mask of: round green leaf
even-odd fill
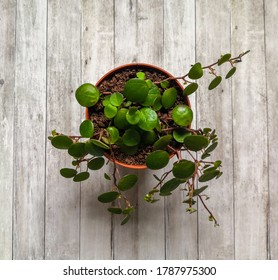
[[[192,83],[190,84],[186,87],[185,88],[183,92],[184,95],[188,96],[195,92],[198,88],[198,84],[196,83]]]
[[[179,179],[175,178],[173,178],[168,181],[164,183],[160,190],[160,195],[170,195],[171,193],[171,191],[175,190],[183,181]]]
[[[182,128],[177,128],[179,129],[175,129],[173,132],[173,137],[176,141],[180,143],[184,143],[184,138],[189,135],[191,134],[186,130]]]
[[[149,93],[147,96],[147,97],[144,102],[141,102],[141,105],[145,106],[143,107],[153,106],[154,102],[155,102],[156,98],[161,96],[159,92],[159,94],[153,94]]]
[[[112,105],[117,107],[121,105],[123,101],[123,95],[120,93],[113,93],[110,97],[110,102]]]
[[[109,203],[117,199],[120,195],[120,193],[113,191],[109,192],[108,192],[101,194],[102,195],[98,196],[98,200],[103,203]]]
[[[148,155],[146,159],[146,163],[147,167],[153,170],[157,170],[163,168],[168,164],[169,160],[169,155],[166,151],[158,150],[157,150]]]
[[[85,143],[82,143],[78,142],[73,144],[68,148],[68,153],[72,156],[76,158],[80,158],[85,156],[87,153],[86,149],[85,148]]]
[[[142,130],[149,131],[153,130],[156,126],[158,121],[158,117],[155,111],[149,108],[143,108],[139,111],[141,112],[141,117],[139,122],[138,125]]]
[[[218,76],[214,78],[209,85],[208,89],[211,90],[215,88],[221,83],[222,79],[222,77],[220,76]]]
[[[112,213],[115,214],[122,214],[122,209],[121,208],[111,207],[112,208],[108,208],[107,210]]]
[[[119,132],[117,128],[115,127],[110,126],[110,127],[107,128],[107,130],[109,134],[109,139],[111,144],[115,144],[118,141],[119,137]]]
[[[218,64],[219,66],[224,63],[228,61],[229,61],[230,57],[231,59],[231,54],[228,53],[222,56],[221,57],[218,61]]]
[[[143,72],[137,72],[136,74],[137,78],[144,80],[145,78],[145,73]]]
[[[124,191],[125,191],[132,188],[137,182],[138,181],[138,177],[136,175],[132,174],[129,174],[124,176],[119,180],[117,188],[118,187],[119,190]]]
[[[210,152],[214,151],[218,144],[218,142],[214,142],[213,144],[208,147],[205,151],[205,153],[212,153]]]
[[[172,139],[172,135],[168,134],[168,135],[163,136],[158,139],[154,144],[153,147],[154,150],[161,150],[165,149]]]
[[[182,160],[174,164],[172,172],[175,177],[177,178],[184,179],[189,178],[194,174],[195,170],[195,166],[194,162],[187,160]]]
[[[66,178],[70,178],[74,177],[77,173],[78,172],[74,169],[68,168],[64,168],[60,170],[60,174],[64,177]]]
[[[89,161],[87,165],[89,169],[94,170],[98,170],[102,168],[105,162],[104,158],[102,157],[97,157],[99,158],[95,158],[90,161]]]
[[[208,185],[204,186],[194,190],[193,192],[193,196],[196,196],[200,194],[207,189],[208,186],[206,186]]]
[[[188,150],[193,151],[198,151],[203,149],[207,147],[209,143],[209,141],[207,137],[200,135],[190,135],[186,137],[185,137],[184,141],[184,145]]]
[[[118,110],[117,107],[114,106],[110,104],[108,104],[108,105],[104,107],[104,114],[107,118],[111,119],[115,117],[117,113]]]
[[[149,89],[147,84],[146,81],[138,78],[133,78],[129,80],[126,82],[123,93],[127,100],[134,102],[138,102],[139,103],[144,102],[144,101],[147,97]]]
[[[73,144],[73,140],[67,136],[63,135],[59,135],[54,137],[53,137],[51,141],[51,143],[55,148],[60,149],[67,149]]]
[[[147,145],[151,145],[157,140],[157,136],[155,132],[153,130],[151,131],[144,131],[142,135],[142,139],[143,143]]]
[[[186,105],[178,105],[173,109],[172,113],[172,117],[175,123],[180,126],[187,126],[191,124],[193,117],[193,113],[191,109],[191,108]]]
[[[191,79],[198,79],[202,77],[203,75],[203,71],[202,67],[200,63],[197,63],[193,65],[188,74],[188,77]]]
[[[88,107],[94,106],[98,101],[100,95],[98,90],[96,86],[95,86],[91,84],[87,83],[82,85],[76,90],[75,96],[78,102],[81,106]]]
[[[162,81],[160,84],[160,86],[164,89],[168,87],[170,83],[169,83],[168,79],[167,81]]]
[[[80,182],[88,179],[90,175],[89,172],[82,172],[78,173],[78,174],[74,176],[73,181],[76,182]]]
[[[121,225],[125,225],[129,220],[131,216],[132,215],[126,215],[124,219],[122,220]]]
[[[119,129],[127,129],[130,125],[127,120],[126,118],[127,112],[128,114],[128,109],[124,108],[121,108],[117,113],[114,119],[114,125]]]
[[[227,79],[234,75],[234,74],[236,71],[236,67],[232,67],[227,74],[225,78]]]
[[[129,146],[135,146],[139,144],[141,139],[141,137],[138,131],[134,129],[129,129],[127,130],[126,130],[122,137],[124,145]]]
[[[110,150],[110,147],[104,143],[100,141],[95,139],[91,139],[90,142],[95,145],[103,149]]]
[[[199,182],[205,182],[211,180],[216,177],[216,176],[220,174],[220,171],[218,170],[213,170],[213,171],[205,173],[199,178]]]
[[[102,102],[103,106],[108,106],[106,105],[111,104],[110,101],[110,96],[112,95],[106,95],[103,100]]]
[[[85,148],[86,152],[92,155],[97,156],[103,156],[104,154],[104,153],[103,149],[98,146],[97,146],[90,141],[86,141],[88,142],[85,142]]]
[[[136,107],[136,110],[133,110],[133,108],[130,108],[126,115],[126,119],[131,125],[135,125],[135,124],[139,123],[139,122],[141,118],[141,113]]]
[[[94,131],[94,127],[92,121],[88,120],[84,120],[81,124],[79,128],[80,134],[83,137],[89,138],[93,136]]]
[[[173,106],[176,100],[177,96],[177,91],[174,87],[170,88],[164,91],[163,95],[162,96],[161,102],[163,107],[166,109],[168,109]]]

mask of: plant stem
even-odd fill
[[[200,196],[202,195],[198,195],[198,197],[201,201],[204,207],[210,215],[210,217],[214,220],[215,226],[218,226],[219,224],[218,225],[217,221],[210,210],[208,208],[203,200],[204,199]]]

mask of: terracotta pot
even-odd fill
[[[142,69],[146,68],[147,71],[147,69],[151,69],[156,71],[162,73],[168,77],[174,77],[170,73],[159,67],[150,64],[140,63],[132,63],[128,64],[125,64],[115,68],[105,74],[104,76],[99,79],[95,85],[96,86],[98,87],[104,80],[118,72],[120,72],[125,69],[128,68],[138,68]],[[116,164],[117,164],[123,167],[133,169],[139,170],[140,169],[147,169],[147,165],[131,165],[121,162],[117,160],[114,160]],[[179,88],[183,91],[184,89],[180,82],[176,80],[174,80],[174,81]],[[86,108],[85,115],[86,115],[86,119],[89,119],[89,112],[88,108]],[[186,97],[185,100],[185,104],[191,107],[190,104],[188,97]],[[114,161],[113,160],[109,154],[105,153],[105,157],[112,161]],[[170,158],[171,158],[175,155],[171,153]]]

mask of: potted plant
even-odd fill
[[[206,182],[218,178],[222,175],[221,166],[221,160],[214,161],[208,158],[217,146],[218,140],[215,130],[210,128],[196,129],[191,128],[193,113],[189,101],[188,96],[198,90],[198,80],[203,77],[204,72],[208,71],[213,77],[208,86],[208,91],[215,88],[222,82],[222,77],[215,68],[225,63],[229,63],[231,67],[224,77],[229,79],[236,71],[236,63],[241,62],[241,58],[250,51],[247,51],[233,58],[228,54],[223,55],[214,63],[204,67],[199,63],[194,64],[187,73],[179,77],[174,77],[164,70],[152,65],[136,63],[124,65],[109,72],[94,85],[87,83],[82,85],[76,90],[75,97],[80,105],[86,107],[86,119],[80,124],[78,136],[66,135],[53,130],[49,139],[54,147],[58,149],[65,149],[72,158],[72,167],[60,169],[61,175],[74,181],[78,182],[88,179],[90,175],[89,171],[99,170],[105,165],[105,158],[112,162],[114,167],[112,174],[103,174],[105,179],[110,186],[110,190],[98,196],[98,200],[103,203],[113,203],[107,210],[114,214],[123,215],[122,225],[126,223],[135,209],[127,197],[125,192],[135,186],[138,179],[137,175],[131,173],[121,176],[118,170],[118,165],[126,167],[128,171],[132,169],[150,169],[154,171],[165,168],[168,164],[171,157],[176,156],[176,161],[160,176],[153,174],[158,183],[154,186],[150,186],[150,190],[143,199],[150,204],[158,201],[159,197],[168,196],[179,187],[186,192],[187,197],[184,201],[188,212],[192,213],[196,211],[194,205],[198,198],[208,212],[210,221],[217,225],[217,220],[205,204],[207,197],[204,193],[208,186]],[[195,188],[198,180],[199,186]],[[183,82],[184,88],[179,81]]]

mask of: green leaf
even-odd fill
[[[205,168],[203,172],[205,173],[210,172],[216,170],[216,168],[214,166],[212,167],[206,169]]]
[[[73,157],[77,158],[81,158],[85,156],[87,153],[86,149],[85,148],[85,143],[82,143],[78,142],[73,144],[68,148],[68,153]]]
[[[189,178],[194,174],[195,170],[195,166],[194,162],[187,160],[182,160],[174,164],[172,172],[175,177],[180,179],[184,179]]]
[[[147,84],[149,89],[151,89],[153,85],[153,82],[149,79],[147,79],[146,82]]]
[[[80,105],[85,107],[89,107],[93,106],[98,102],[100,94],[96,86],[95,86],[91,84],[87,83],[82,85],[76,90],[75,96],[77,100]]]
[[[211,90],[215,88],[221,83],[222,79],[222,77],[220,76],[218,76],[214,78],[209,85],[208,89]]]
[[[70,178],[74,177],[77,173],[78,172],[74,169],[68,168],[64,168],[60,170],[60,174],[64,177],[66,178]]]
[[[162,105],[165,109],[168,109],[173,106],[177,98],[177,90],[173,87],[164,91],[161,101]]]
[[[122,220],[121,225],[122,225],[126,224],[129,220],[131,216],[132,215],[128,215]]]
[[[192,134],[186,130],[182,128],[177,128],[179,129],[175,129],[173,132],[173,137],[176,141],[180,143],[184,143],[184,138],[189,135]]]
[[[161,101],[162,97],[161,96],[157,96],[154,101],[152,107],[154,111],[159,111],[162,107]]]
[[[117,107],[121,105],[123,101],[123,95],[121,93],[115,92],[117,93],[113,93],[110,97],[110,102],[112,105]]]
[[[170,144],[168,143],[170,143],[172,139],[172,135],[168,134],[168,135],[163,136],[158,139],[153,145],[153,149],[156,150],[162,150],[166,148],[168,147],[166,146]]]
[[[193,193],[193,197],[198,195],[202,193],[205,189],[207,189],[208,186],[207,185],[202,187],[201,187],[197,189],[194,189]]]
[[[107,210],[112,213],[115,214],[122,214],[122,209],[121,208],[111,207],[112,208],[108,208]]]
[[[126,119],[131,125],[135,125],[135,124],[139,123],[139,122],[141,118],[141,112],[136,108],[138,107],[131,107],[127,113],[126,115]]]
[[[218,174],[219,176],[220,171],[218,170],[213,170],[213,171],[205,173],[201,176],[200,175],[199,182],[205,182],[211,180],[217,176]]]
[[[117,128],[115,127],[109,126],[107,129],[109,135],[109,139],[111,144],[115,144],[118,141],[119,137],[119,132]]]
[[[110,150],[110,147],[102,142],[98,140],[94,139],[91,139],[90,142],[95,145],[101,148],[106,150]]]
[[[89,172],[82,172],[78,173],[78,174],[74,176],[73,181],[76,182],[80,182],[88,179],[90,175]]]
[[[228,61],[229,61],[230,57],[231,59],[231,55],[232,54],[228,53],[222,56],[221,57],[218,61],[218,66],[219,66]]]
[[[85,142],[85,148],[86,152],[92,155],[97,156],[103,156],[104,154],[104,153],[103,149],[98,146],[94,145],[90,139],[89,141]]]
[[[190,135],[186,137],[185,136],[184,143],[185,146],[188,150],[193,151],[198,151],[203,149],[207,147],[209,143],[209,141],[207,137],[200,135]]]
[[[144,100],[147,98],[148,92],[149,90],[148,85],[145,80],[142,80],[138,78],[133,78],[129,80],[126,82],[123,93],[127,100],[134,102],[140,103],[145,101]]]
[[[168,87],[170,83],[169,83],[168,79],[167,81],[162,81],[160,84],[160,86],[164,89]]]
[[[134,208],[132,207],[128,207],[126,208],[121,212],[124,214],[129,214],[133,212],[134,210]]]
[[[202,67],[200,63],[197,63],[193,65],[188,74],[188,77],[191,79],[198,79],[202,77],[203,75],[203,71]]]
[[[51,141],[51,143],[55,148],[60,149],[67,149],[73,144],[73,140],[67,136],[65,135],[59,135],[54,137],[53,137]]]
[[[105,162],[104,158],[102,157],[97,157],[99,158],[95,158],[90,161],[89,161],[87,165],[89,169],[94,170],[98,170],[102,168]]]
[[[207,153],[203,153],[201,157],[201,159],[204,159],[210,156],[211,155]]]
[[[234,74],[236,71],[236,67],[232,67],[229,71],[225,77],[227,79],[234,75]]]
[[[123,176],[119,181],[117,186],[119,190],[124,191],[131,189],[137,182],[138,181],[138,177],[136,175],[132,174],[128,174],[128,175]]]
[[[196,83],[192,83],[190,84],[186,87],[185,88],[183,92],[184,95],[188,96],[195,92],[198,88],[198,84]]]
[[[107,118],[111,119],[115,117],[117,113],[118,110],[117,107],[114,106],[110,104],[108,104],[108,105],[104,107],[104,114]]]
[[[150,131],[144,131],[142,135],[142,142],[146,145],[151,145],[157,140],[157,136],[155,132],[152,130]]]
[[[191,108],[186,105],[178,105],[173,109],[172,113],[172,117],[175,123],[180,126],[187,126],[191,124],[193,117],[193,113],[191,109]]]
[[[214,142],[213,144],[208,147],[205,151],[205,153],[212,153],[210,152],[214,151],[218,144],[218,142]]]
[[[122,140],[123,138],[123,144],[127,146],[135,146],[139,144],[141,139],[141,137],[138,131],[134,129],[127,129],[123,135]]]
[[[169,160],[169,155],[166,151],[158,150],[157,150],[148,155],[146,159],[146,163],[147,167],[153,170],[157,170],[163,168],[168,164]]]
[[[214,167],[217,168],[221,165],[222,161],[220,160],[218,160],[214,162]]]
[[[183,184],[183,181],[179,179],[175,178],[173,178],[168,181],[164,183],[160,190],[160,195],[161,195],[165,194],[170,195],[172,191],[176,189],[182,182]]]
[[[127,112],[128,114],[128,109],[124,108],[121,108],[117,113],[114,119],[114,125],[119,129],[126,129],[131,126],[130,125],[127,120],[126,118]]]
[[[108,106],[106,105],[111,104],[110,101],[110,96],[112,95],[106,95],[103,100],[102,102],[103,106]]]
[[[136,74],[137,78],[142,79],[140,80],[145,80],[145,73],[143,72],[137,72]]]
[[[111,177],[106,173],[104,173],[104,178],[107,180],[111,180]]]
[[[103,203],[109,203],[117,199],[120,195],[120,193],[113,191],[109,192],[108,192],[101,194],[102,195],[98,196],[98,200]]]
[[[94,132],[94,126],[92,122],[93,121],[88,120],[84,120],[81,124],[79,128],[80,134],[82,137],[89,138],[93,136]]]
[[[155,111],[149,108],[143,108],[139,111],[141,112],[141,117],[139,122],[138,125],[142,130],[149,131],[153,130],[156,126],[158,121],[158,117]]]

